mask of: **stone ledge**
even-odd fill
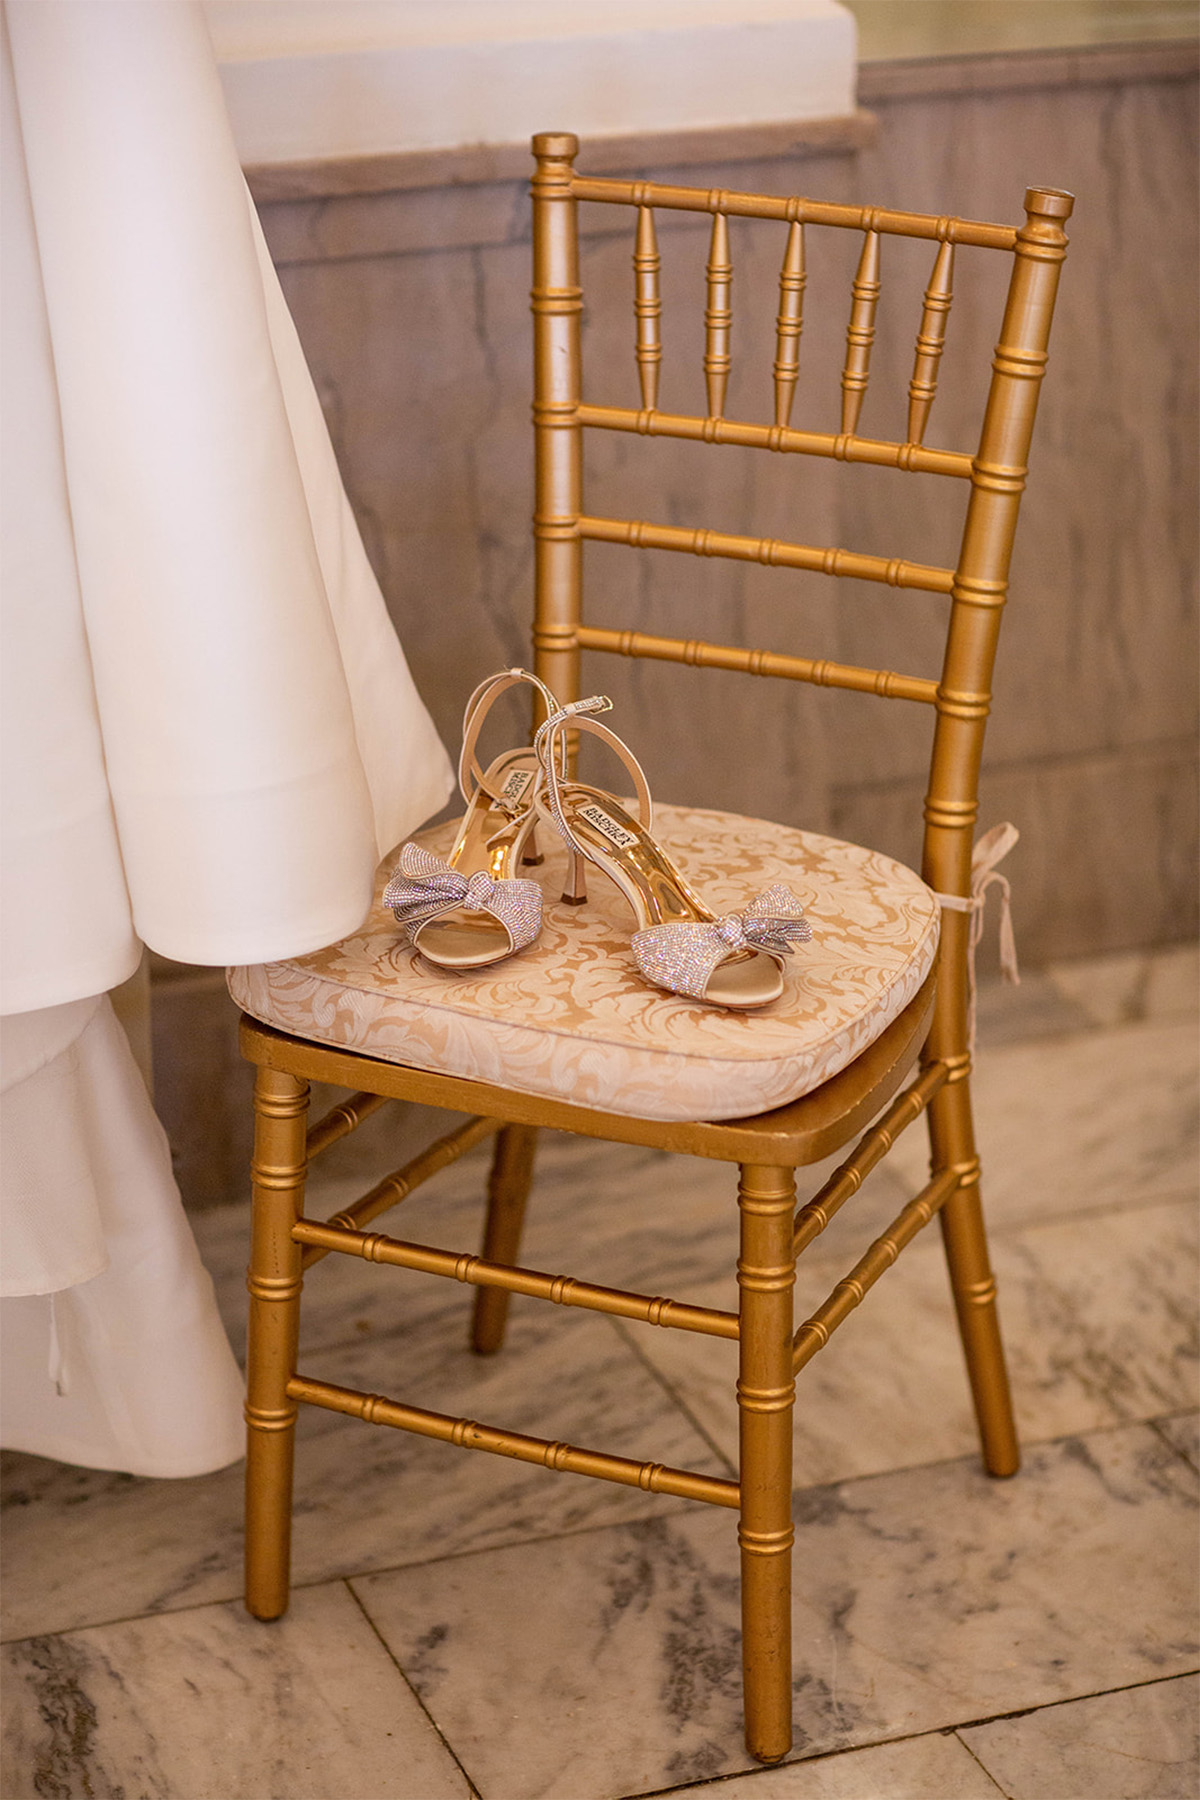
[[[267,203],[400,192],[431,188],[475,186],[528,179],[533,164],[529,144],[525,141],[504,145],[478,145],[247,166],[244,172],[256,203]],[[585,145],[588,174],[623,175],[651,166],[676,167],[856,150],[875,140],[876,120],[862,109],[842,117],[663,132],[641,132],[589,139]]]
[[[1200,72],[1200,44],[1193,39],[1063,49],[995,52],[863,64],[859,72],[858,97],[869,104],[909,98],[1006,92],[1018,90],[1192,79]]]

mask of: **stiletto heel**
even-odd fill
[[[569,844],[568,849],[568,869],[567,882],[561,897],[563,903],[574,906],[583,905],[587,901],[586,882],[586,865],[585,858]]]
[[[566,840],[570,861],[565,902],[578,905],[585,897],[584,864],[589,861],[610,878],[628,900],[638,925],[630,945],[640,973],[654,985],[717,1005],[741,1010],[766,1005],[782,994],[782,963],[795,945],[812,939],[797,896],[783,884],[773,884],[751,899],[743,911],[717,918],[693,892],[652,834],[653,807],[644,772],[620,737],[588,715],[611,709],[607,697],[595,696],[554,710],[538,730],[534,742],[543,776],[536,803],[539,811]],[[636,815],[608,792],[566,777],[563,732],[567,727],[589,731],[614,750],[634,780]]]
[[[557,710],[557,699],[537,677],[522,669],[511,669],[486,679],[472,694],[465,709],[458,781],[467,806],[453,846],[445,860],[413,841],[405,844],[383,897],[415,948],[430,962],[451,970],[470,970],[490,965],[526,947],[538,937],[542,923],[542,890],[536,881],[513,875],[513,869],[542,861],[537,848],[535,802],[542,783],[540,760],[531,746],[503,752],[484,773],[474,755],[481,726],[496,697],[521,681],[537,687],[550,714]]]
[[[538,844],[535,819],[530,826],[521,861],[524,867],[536,867],[542,865],[544,861],[544,855],[540,850]]]

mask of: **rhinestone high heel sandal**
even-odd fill
[[[537,687],[551,715],[559,708],[554,694],[532,673],[516,667],[488,678],[477,687],[465,706],[458,783],[468,806],[446,859],[413,842],[405,843],[383,897],[415,948],[430,962],[449,970],[472,970],[495,963],[527,947],[539,935],[542,923],[542,890],[537,881],[513,874],[519,866],[537,864],[535,799],[543,782],[539,758],[531,746],[513,748],[499,755],[484,772],[474,754],[484,719],[497,697],[522,681]]]
[[[536,807],[565,840],[570,854],[569,886],[562,899],[580,905],[586,898],[586,862],[590,862],[612,880],[629,902],[638,924],[630,944],[639,970],[647,981],[670,991],[728,1008],[747,1009],[767,1005],[782,994],[782,959],[791,954],[792,944],[810,941],[812,934],[797,897],[784,884],[773,884],[752,899],[743,912],[716,917],[693,892],[652,835],[653,807],[644,771],[619,736],[590,715],[612,707],[606,696],[597,696],[561,707],[549,715],[534,738],[543,776]],[[636,816],[608,792],[565,777],[565,730],[575,728],[593,733],[617,754],[634,781]]]

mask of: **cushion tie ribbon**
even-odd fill
[[[998,888],[1000,897],[999,942],[1001,974],[1011,985],[1020,985],[1020,980],[1011,910],[1011,887],[1008,878],[999,872],[996,866],[1019,840],[1019,830],[1010,821],[990,828],[974,845],[971,862],[970,894],[963,896],[934,892],[943,909],[970,914],[968,945],[968,1043],[972,1056],[975,1048],[977,1004],[975,953],[983,933],[987,890],[994,885]]]

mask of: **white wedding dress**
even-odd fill
[[[182,962],[255,963],[314,949],[354,929],[366,914],[377,857],[440,808],[452,786],[448,760],[411,678],[347,503],[314,389],[237,163],[203,15],[190,1],[90,0],[87,5],[5,0],[3,59],[3,542],[0,807],[0,1009],[3,1019],[0,1315],[4,1444],[96,1466],[175,1476],[220,1466],[240,1454],[240,1381],[182,1212],[163,1135],[105,993],[134,973],[145,945]]]

